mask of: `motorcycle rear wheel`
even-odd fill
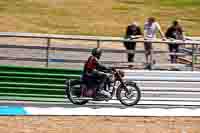
[[[79,80],[71,80],[67,82],[66,85],[66,89],[65,91],[67,96],[71,103],[72,102],[74,104],[79,105],[83,105],[89,102],[87,101],[89,100],[83,99],[81,99],[81,90],[80,85],[81,87],[81,81]]]

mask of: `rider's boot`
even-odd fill
[[[103,95],[104,97],[109,98],[111,97],[111,95],[108,91],[104,90],[105,84],[103,83],[102,82],[99,86],[99,94]]]
[[[100,90],[100,94],[104,95],[106,98],[110,98],[111,96],[111,95],[108,91],[102,90]]]

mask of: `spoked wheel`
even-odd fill
[[[131,82],[129,82],[125,83],[125,84],[128,90],[128,93],[125,89],[125,88],[122,87],[122,86],[118,88],[117,95],[117,97],[123,105],[130,106],[136,105],[139,101],[141,96],[141,93],[139,88],[135,83]]]
[[[73,104],[82,105],[86,104],[88,101],[89,100],[81,99],[80,95],[81,97],[81,91],[80,87],[81,83],[79,80],[73,80],[71,81],[67,81],[66,84],[66,94],[68,98]]]

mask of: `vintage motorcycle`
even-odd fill
[[[94,86],[88,85],[88,83],[80,79],[78,80],[67,80],[66,83],[66,89],[65,91],[68,98],[73,104],[82,105],[83,105],[90,101],[107,101],[112,100],[116,93],[116,97],[118,101],[119,100],[123,105],[130,106],[136,105],[140,99],[141,95],[140,89],[139,88],[135,82],[131,81],[127,81],[123,80],[124,74],[124,72],[120,70],[117,70],[113,69],[113,71],[111,75],[107,81],[106,81],[104,89],[108,92],[110,93],[111,97],[106,97],[101,94],[98,93],[98,85]]]

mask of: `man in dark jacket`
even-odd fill
[[[126,32],[125,39],[131,39],[129,40],[133,39],[138,38],[142,36],[142,33],[140,28],[136,22],[131,23],[133,24],[128,25],[127,30],[126,28]],[[125,47],[128,51],[128,56],[127,54],[128,60],[128,62],[134,62],[134,58],[135,54],[134,54],[136,46],[136,42],[124,42],[124,45]]]
[[[173,21],[172,26],[169,27],[166,32],[165,35],[168,39],[170,39],[183,40],[184,38],[183,34],[183,30],[181,26],[180,26],[178,21]],[[179,50],[179,44],[168,43],[170,44],[168,44],[169,46],[169,51],[172,52],[178,52]],[[172,63],[176,63],[177,56],[175,55],[170,55],[171,64]]]
[[[112,69],[105,66],[100,63],[99,60],[102,54],[102,50],[99,48],[94,48],[92,51],[92,55],[89,57],[84,66],[83,79],[83,80],[87,80],[89,84],[98,84],[99,86],[98,90],[100,94],[102,94],[107,97],[110,97],[110,93],[105,90],[104,89],[105,84],[106,80],[110,77],[108,77],[112,71]],[[97,81],[100,81],[99,84]],[[96,82],[92,82],[95,80]]]

